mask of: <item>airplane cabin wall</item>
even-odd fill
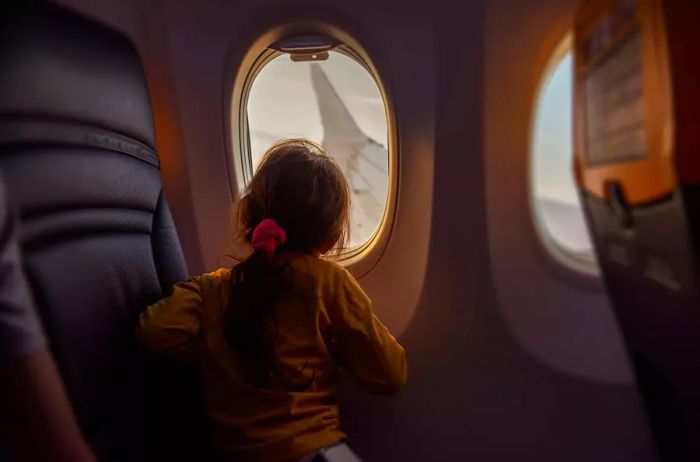
[[[528,127],[550,28],[561,27],[576,6],[574,1],[477,0],[459,3],[446,0],[415,0],[399,2],[316,0],[283,1],[225,2],[220,0],[178,1],[61,0],[66,4],[109,23],[131,35],[143,57],[153,94],[165,186],[193,273],[224,264],[231,196],[225,129],[232,56],[242,56],[249,43],[237,45],[235,37],[246,37],[268,15],[278,18],[303,12],[333,18],[356,33],[392,90],[399,129],[401,163],[397,228],[383,259],[396,261],[421,277],[420,284],[385,269],[386,278],[370,277],[362,281],[408,351],[410,374],[408,387],[393,399],[360,395],[350,383],[343,386],[343,418],[351,443],[366,460],[418,461],[431,460],[652,461],[647,427],[611,315],[599,287],[580,288],[565,277],[552,276],[542,258],[531,257],[536,245],[529,223],[526,200],[501,200],[518,196],[527,177],[528,134],[517,127]],[[528,236],[517,250],[504,241],[503,228],[513,218],[511,231]],[[409,285],[420,297],[415,307],[406,308],[400,297]],[[510,277],[523,278],[536,295],[522,296],[522,282],[509,294]],[[612,349],[610,358],[586,343],[582,333]],[[411,246],[412,225],[418,240],[430,238],[425,250]],[[511,251],[520,273],[503,272]],[[554,341],[531,344],[538,336],[551,336]],[[502,176],[507,168],[514,177],[513,186]],[[585,331],[575,332],[579,319]]]
[[[572,27],[577,0],[541,0],[535,7],[516,0],[496,0],[489,3],[487,18],[485,76],[485,118],[486,122],[485,169],[490,249],[495,287],[504,315],[516,338],[534,357],[550,366],[585,379],[623,385],[632,384],[631,370],[620,334],[599,275],[583,274],[558,262],[542,242],[542,235],[536,228],[529,182],[530,160],[529,151],[536,104],[540,87],[552,64],[551,58]],[[518,19],[528,16],[527,22]]]

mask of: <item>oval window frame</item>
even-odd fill
[[[277,56],[284,53],[274,47],[281,42],[289,40],[294,37],[311,36],[325,36],[333,45],[331,49],[340,52],[353,59],[367,71],[376,84],[383,99],[387,125],[388,183],[386,204],[383,215],[378,227],[366,242],[339,255],[327,258],[344,266],[358,278],[365,276],[379,263],[391,237],[397,208],[397,195],[399,182],[398,135],[393,100],[387,86],[366,50],[349,34],[337,27],[324,23],[309,21],[290,24],[274,27],[258,37],[249,48],[239,65],[232,82],[228,79],[229,97],[230,104],[225,118],[227,142],[230,184],[232,196],[236,199],[252,174],[252,165],[249,147],[247,120],[247,104],[252,84],[264,66]],[[233,222],[234,234],[236,226]]]

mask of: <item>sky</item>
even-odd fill
[[[249,126],[251,134],[251,149],[254,166],[269,145],[277,139],[295,136],[302,136],[320,143],[323,137],[323,130],[315,94],[312,87],[310,73],[311,62],[293,62],[288,55],[279,55],[262,69],[253,83],[249,94],[248,107]],[[366,135],[383,145],[387,146],[387,129],[385,109],[382,96],[377,85],[370,74],[358,63],[353,59],[337,52],[330,52],[328,60],[319,62],[333,86],[359,126]]]
[[[572,57],[570,53],[564,57],[559,65],[545,82],[541,89],[540,102],[535,118],[535,131],[533,141],[533,153],[535,160],[533,167],[533,183],[535,195],[574,205],[578,203],[577,193],[574,184],[572,160]]]
[[[538,214],[549,234],[557,244],[566,249],[579,253],[591,253],[592,246],[577,192],[573,172],[573,122],[572,117],[573,83],[572,54],[568,52],[544,83],[541,89],[539,104],[535,116],[531,164],[532,172],[532,187]]]

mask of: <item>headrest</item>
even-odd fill
[[[0,125],[10,121],[15,125],[27,120],[29,127],[6,129],[0,138],[29,136],[23,130],[49,138],[50,142],[60,141],[52,138],[68,137],[70,143],[81,137],[88,145],[96,143],[117,150],[147,153],[146,158],[155,156],[155,138],[148,90],[142,65],[133,45],[126,37],[112,30],[85,19],[74,13],[53,5],[47,4],[19,14],[7,16],[0,21]],[[79,127],[89,127],[90,133],[81,132]]]

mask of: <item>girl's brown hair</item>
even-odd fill
[[[311,254],[341,249],[347,244],[349,227],[350,191],[346,180],[340,168],[321,146],[303,139],[291,139],[274,144],[266,153],[237,205],[237,218],[240,236],[249,243],[257,225],[264,219],[273,219],[286,233],[286,241],[276,252],[297,252]],[[278,376],[272,351],[274,343],[268,325],[280,294],[286,289],[283,268],[275,265],[264,252],[254,250],[249,257],[235,266],[232,272],[232,291],[225,321],[224,332],[228,345],[245,357],[252,366],[249,379],[255,386],[264,386],[272,373],[284,385],[284,379]]]

